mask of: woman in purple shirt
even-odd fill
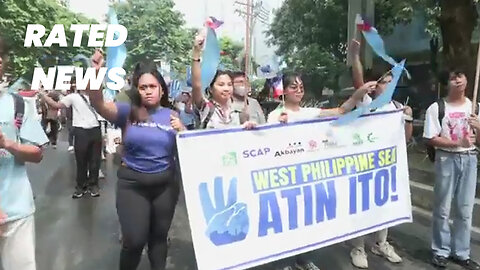
[[[167,236],[173,216],[179,192],[179,183],[176,177],[178,173],[176,165],[176,132],[184,129],[176,113],[170,109],[171,105],[168,100],[168,89],[164,80],[153,64],[145,64],[139,63],[135,68],[132,88],[130,92],[131,103],[107,103],[103,101],[102,91],[90,91],[90,99],[92,104],[101,116],[122,128],[124,135],[123,139],[124,147],[122,158],[122,163],[118,171],[118,181],[116,205],[123,237],[123,245],[120,258],[120,270],[134,270],[138,266],[144,246],[148,243],[148,254],[152,270],[165,269],[167,253]],[[96,62],[100,67],[103,60],[102,56],[97,56]]]

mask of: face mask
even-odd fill
[[[177,105],[177,109],[181,110],[181,111],[185,110],[185,105],[182,101],[182,103],[178,103]]]
[[[234,89],[234,93],[237,95],[241,96],[245,96],[247,92],[247,91],[246,87],[242,86],[238,87],[235,87]]]

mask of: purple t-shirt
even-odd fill
[[[158,108],[156,111],[150,114],[150,121],[143,123],[128,123],[123,139],[124,147],[124,154],[122,158],[123,162],[130,168],[136,171],[144,173],[158,173],[166,170],[174,166],[174,161],[176,145],[176,131],[170,126],[170,118],[172,111],[166,108]],[[118,114],[117,119],[114,124],[124,129],[127,124],[127,120],[130,114],[131,106],[129,103],[121,103],[116,103]]]

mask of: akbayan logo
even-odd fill
[[[275,153],[275,157],[278,157],[286,155],[294,155],[296,154],[305,152],[305,150],[303,147],[301,142],[292,142],[294,143],[289,143],[288,147],[286,149],[277,151]]]

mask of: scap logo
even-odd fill
[[[243,158],[253,158],[261,156],[265,156],[269,154],[271,151],[271,149],[267,147],[263,148],[261,148],[255,149],[245,150],[242,152]]]

